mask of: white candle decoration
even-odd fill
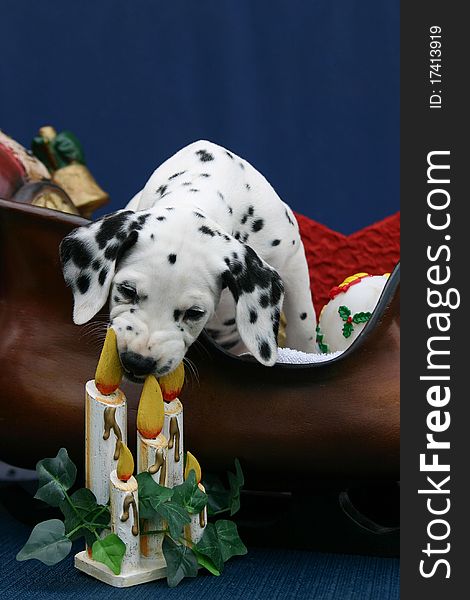
[[[93,492],[99,504],[106,504],[109,499],[109,475],[116,466],[120,450],[120,441],[127,443],[127,405],[125,396],[119,388],[110,395],[102,395],[96,387],[93,379],[86,383],[85,428],[86,445],[85,452],[86,487]]]
[[[110,476],[110,481],[109,485],[110,489],[111,525],[112,532],[119,536],[126,546],[126,550],[121,567],[121,572],[123,575],[139,568],[140,556],[140,542],[139,527],[138,504],[138,485],[136,480],[132,475],[127,481],[123,481],[118,478],[116,470],[113,470]]]
[[[191,515],[191,523],[185,527],[185,534],[193,543],[197,543],[201,539],[205,529],[207,522],[207,505],[201,512],[197,514]],[[203,485],[199,482],[198,486],[201,491],[205,493],[205,489]]]
[[[183,407],[178,398],[165,404],[165,414],[163,432],[168,441],[167,476],[167,486],[172,488],[183,483],[184,458],[183,455]]]
[[[149,472],[156,483],[163,486],[167,486],[167,464],[168,442],[167,438],[162,434],[153,439],[144,438],[138,431],[137,436],[137,456],[138,472]],[[162,555],[162,545],[164,534],[141,535],[140,547],[142,555],[146,557],[158,557]],[[142,532],[159,530],[163,529],[163,520],[159,517],[152,519],[145,519],[142,523]]]

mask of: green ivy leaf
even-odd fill
[[[199,489],[195,476],[195,472],[191,470],[186,481],[183,483],[173,488],[173,494],[172,501],[175,502],[184,508],[191,514],[197,514],[201,512],[207,504],[208,498],[206,494]]]
[[[230,510],[230,504],[229,500],[230,496],[230,492],[226,489],[221,481],[217,476],[210,474],[206,474],[204,477],[203,482],[208,498],[208,515],[213,516]]]
[[[126,547],[124,543],[116,534],[112,533],[102,539],[97,540],[93,543],[92,550],[92,558],[97,561],[102,563],[109,567],[114,574],[119,575],[120,573],[122,561],[126,550]]]
[[[73,544],[65,535],[65,530],[64,523],[57,519],[53,519],[39,523],[34,527],[29,538],[24,546],[18,553],[16,557],[17,561],[23,561],[32,559],[36,559],[49,566],[56,564],[65,558],[69,553]]]
[[[244,555],[247,553],[247,549],[238,535],[237,525],[232,521],[224,520],[220,520],[215,523],[222,556],[224,562],[233,556],[238,555]]]
[[[242,488],[244,484],[244,476],[238,459],[235,459],[235,467],[236,471],[234,475],[231,471],[227,473],[230,487],[230,496],[229,500],[230,504],[230,516],[233,516],[240,508],[240,493]]]
[[[139,488],[139,514],[141,518],[151,518],[155,517],[155,513],[161,504],[171,499],[173,495],[173,489],[162,486],[156,483],[148,472],[141,472],[136,477]]]
[[[215,525],[211,523],[208,523],[205,529],[202,537],[197,544],[193,547],[197,553],[207,558],[215,567],[220,572],[222,572],[224,564],[218,533]]]
[[[168,501],[160,504],[158,507],[157,512],[168,524],[168,526],[171,537],[177,540],[180,536],[185,525],[191,522],[190,516],[186,509],[172,501]]]
[[[48,458],[41,460],[37,463],[36,468],[39,480],[39,487],[34,497],[41,500],[56,508],[65,497],[65,492],[72,487],[75,481],[77,471],[76,467],[69,457],[66,449],[61,448],[55,458]]]
[[[86,488],[81,488],[70,496],[73,508],[66,498],[60,503],[59,507],[65,518],[65,528],[67,535],[81,525],[85,523],[94,525],[94,529],[97,533],[101,533],[109,523],[110,519],[110,513],[108,507],[97,504],[96,498],[92,492]],[[72,541],[80,537],[84,536],[88,545],[92,545],[95,539],[95,534],[83,525],[69,537]]]
[[[342,331],[343,335],[345,338],[349,338],[351,335],[353,331],[353,327],[352,323],[348,323],[346,322],[343,327]]]
[[[162,548],[167,567],[167,580],[169,587],[174,587],[185,577],[196,577],[198,572],[198,563],[195,555],[189,547],[183,545],[177,544],[166,535],[163,541]]]
[[[212,574],[216,576],[220,576],[221,572],[217,569],[215,565],[211,559],[204,555],[198,550],[196,546],[192,546],[192,550],[196,558],[199,565],[205,568]]]
[[[341,306],[338,308],[338,312],[342,320],[346,321],[351,314],[351,312],[349,308],[345,306]]]
[[[353,317],[353,322],[357,324],[367,322],[370,318],[372,313],[368,312],[358,312],[360,313],[356,313]]]

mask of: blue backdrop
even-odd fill
[[[180,147],[199,138],[207,138],[234,150],[261,170],[292,208],[348,234],[399,209],[399,0],[197,0],[82,0],[73,2],[60,0],[2,0],[0,11],[0,127],[26,145],[40,125],[51,123],[58,129],[71,129],[82,141],[88,163],[98,182],[112,195],[112,209],[121,208],[143,184],[155,167]]]

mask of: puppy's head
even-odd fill
[[[279,275],[252,250],[221,230],[201,212],[191,209],[169,207],[145,212],[120,211],[92,224],[76,229],[63,240],[60,249],[65,281],[72,289],[74,297],[74,323],[81,324],[87,322],[101,309],[110,296],[110,324],[116,331],[120,358],[127,375],[132,380],[139,380],[151,373],[160,376],[175,369],[214,313],[224,286],[229,288],[237,304],[236,321],[241,338],[252,354],[262,363],[269,366],[275,363],[277,352],[277,333],[283,297],[283,286]]]

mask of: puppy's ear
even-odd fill
[[[139,236],[139,232],[149,215],[125,210],[116,212],[94,223],[78,228],[64,238],[60,245],[60,254],[65,282],[72,288],[74,299],[73,321],[77,324],[82,324],[90,320],[106,303],[113,278],[117,262],[127,250],[135,244]]]
[[[271,366],[275,364],[277,357],[277,338],[284,293],[283,283],[278,273],[257,255],[251,247],[240,244],[240,251],[232,254],[230,258],[225,259],[226,268],[222,276],[224,286],[228,286],[236,302],[236,321],[238,330],[243,341],[251,353],[264,365]]]

